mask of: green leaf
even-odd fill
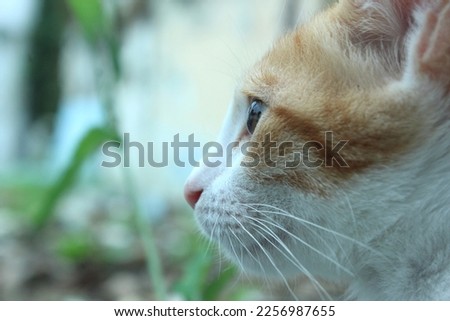
[[[57,244],[57,251],[59,255],[73,262],[80,262],[91,256],[95,248],[94,244],[89,236],[84,233],[79,233],[62,237]]]
[[[84,33],[87,40],[92,44],[99,42],[103,42],[106,46],[110,57],[115,76],[118,80],[121,70],[119,59],[119,44],[116,35],[118,34],[110,20],[105,14],[100,0],[66,0],[69,8],[80,25]]]
[[[203,289],[207,283],[213,260],[212,256],[204,253],[205,252],[197,252],[194,256],[190,258],[188,262],[184,263],[186,264],[182,278],[179,280],[175,286],[175,290],[181,294],[182,294],[185,299],[190,300],[203,300]]]
[[[100,37],[105,33],[106,23],[105,17],[103,13],[103,9],[100,0],[67,0],[68,5],[77,20],[81,26],[86,36],[90,41],[94,41]]]
[[[236,268],[231,266],[226,269],[214,280],[206,286],[204,290],[202,299],[210,301],[223,299],[221,295],[229,284],[236,276]]]
[[[92,128],[83,138],[78,145],[76,150],[69,164],[59,177],[55,183],[51,186],[49,191],[43,199],[41,204],[33,219],[36,227],[40,228],[48,221],[52,214],[55,206],[60,197],[71,187],[76,179],[80,169],[86,160],[105,142],[111,140],[118,141],[119,139],[117,134],[109,129],[99,127],[97,128]]]

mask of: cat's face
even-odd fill
[[[278,41],[268,53],[244,76],[237,88],[218,141],[225,146],[236,141],[232,156],[233,166],[203,167],[194,170],[185,186],[186,199],[195,207],[195,216],[204,234],[216,241],[225,252],[246,270],[285,278],[299,273],[339,277],[352,275],[351,262],[359,251],[370,251],[369,242],[382,233],[398,217],[387,212],[390,207],[400,209],[409,190],[416,166],[423,158],[418,148],[428,139],[427,134],[440,116],[432,116],[422,107],[434,101],[442,104],[439,94],[426,96],[426,84],[417,85],[409,79],[416,70],[417,43],[422,38],[413,26],[412,8],[414,1],[344,1]]]

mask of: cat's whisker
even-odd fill
[[[268,227],[264,224],[262,223],[258,220],[254,220],[254,222],[247,222],[249,223],[255,227],[260,229],[265,233],[278,241],[283,247],[290,256],[291,254],[292,259],[297,261],[296,265],[297,263],[302,266],[297,260],[295,256],[282,240]],[[262,235],[266,241],[270,242],[270,240],[267,236],[260,233],[261,237]],[[302,273],[303,272],[303,268],[298,267],[301,269]],[[252,219],[254,219],[250,217],[246,217]]]
[[[261,260],[257,259],[248,248],[245,244],[236,234],[232,229],[229,229],[229,230],[239,243],[249,255],[256,263],[258,263],[261,269],[265,274],[265,270],[261,262]]]
[[[351,217],[352,219],[354,229],[356,229],[357,224],[356,220],[356,216],[355,216],[353,208],[351,204],[350,199],[345,191],[341,191],[343,194],[345,198],[349,208]]]
[[[312,283],[312,284],[321,298],[321,300],[325,298],[321,295],[324,294],[326,299],[331,300],[332,298],[328,293],[318,281],[298,260],[282,240],[272,231],[268,227],[264,225],[264,228],[251,222],[249,223],[260,229],[268,234],[274,238],[283,248],[287,253],[287,254],[272,242],[269,238],[259,231],[254,230],[259,234],[268,242],[278,251],[285,257],[304,274],[305,274]],[[289,254],[292,258],[286,255]],[[260,221],[259,223],[263,225]]]
[[[271,216],[266,214],[273,214],[277,215],[279,214],[290,218],[297,219],[297,217],[279,208],[265,204],[259,203],[252,204],[248,203],[247,204],[241,203],[239,204],[246,207],[248,207],[269,219],[275,223],[277,223]],[[307,221],[303,222],[303,219],[299,218],[298,219],[303,225],[309,231],[322,240],[325,246],[329,249],[331,248],[325,238],[313,230],[310,226],[314,227],[318,227],[321,229],[326,229],[326,228],[317,224]],[[270,206],[278,211],[271,211],[267,210],[257,209],[256,206],[265,207]],[[326,231],[334,234],[338,234],[340,233],[330,230]]]
[[[215,221],[211,232],[209,235],[208,239],[208,243],[206,247],[205,253],[207,253],[210,251],[212,251],[212,247],[213,245],[217,245],[217,253],[221,253],[220,246],[221,246],[220,242],[214,243],[214,231],[216,227],[219,223],[219,217],[217,217]],[[218,264],[218,268],[219,272],[222,271],[222,257],[221,255],[217,255]]]
[[[222,243],[220,239],[221,238],[217,238],[217,245],[218,253],[222,253],[221,248],[221,243]],[[219,260],[218,269],[220,273],[222,270],[222,259],[223,261],[222,255],[219,255]]]
[[[229,234],[227,232],[226,236],[227,234],[228,241],[232,250],[233,254],[234,253],[236,260],[238,263],[242,271],[243,270],[244,270],[242,261],[242,257],[239,256],[236,251],[232,241]]]
[[[254,204],[250,203],[245,204],[241,204],[248,207],[253,206],[262,206],[274,209],[277,211],[258,210],[262,212],[278,215],[281,215],[292,219],[304,224],[315,227],[316,228],[335,235],[341,238],[351,242],[356,245],[382,257],[385,257],[380,252],[361,242],[353,238],[317,224],[301,218],[291,214],[281,209],[271,205],[259,203]]]
[[[206,252],[208,252],[210,250],[213,243],[213,238],[215,226],[217,222],[217,218],[212,230],[210,234],[209,234],[207,246],[206,248]]]
[[[356,232],[357,230],[357,223],[353,208],[347,193],[345,191],[341,191],[345,197],[349,208],[352,221],[353,225],[353,231]],[[350,259],[347,253],[343,248],[336,235],[334,235],[336,242],[341,250],[342,253],[347,261],[350,261]]]
[[[291,232],[287,230],[278,224],[275,224],[269,221],[261,219],[257,219],[258,221],[266,223],[271,225],[279,229],[307,247],[313,251],[320,255],[334,264],[343,271],[351,276],[355,275],[352,272],[330,257],[324,253],[320,251],[308,243],[297,236]],[[257,220],[256,219],[250,217],[248,218]]]
[[[269,280],[267,276],[266,270],[261,261],[258,257],[258,253],[253,254],[248,248],[245,244],[234,231],[230,228],[229,231],[236,239],[237,241],[248,254],[259,266],[263,275],[263,277],[266,283],[269,283]],[[240,272],[247,280],[251,280],[250,279],[246,269],[242,270],[241,268]],[[243,256],[243,252],[241,252],[242,254]]]
[[[227,233],[228,242],[229,242],[233,252],[234,253],[239,266],[240,266],[239,273],[240,273],[240,277],[245,276],[248,280],[248,277],[245,271],[246,270],[242,268],[243,266],[243,254],[241,249],[241,260],[239,260],[239,256],[237,254],[233,245],[232,246],[232,241],[229,234]],[[239,243],[241,242],[237,236],[235,235],[231,229],[228,229],[228,231],[232,233]],[[236,285],[239,281],[239,278],[235,278],[234,282]]]
[[[303,225],[307,230],[316,236],[331,253],[334,253],[333,247],[330,246],[330,245],[324,237],[318,233],[317,232],[317,231],[306,225]],[[244,204],[241,203],[240,205],[249,207],[256,212],[262,215],[273,223],[275,224],[279,224],[279,222],[275,221],[271,216],[265,213],[266,211],[262,212],[256,208],[255,207]],[[335,255],[336,260],[337,260],[337,256]],[[344,251],[342,248],[341,246],[341,250]]]
[[[308,231],[316,236],[329,251],[329,252],[334,254],[335,260],[336,261],[338,260],[337,255],[336,255],[334,250],[333,249],[324,237],[318,233],[310,227],[306,225],[303,225]],[[271,216],[265,213],[264,213],[253,207],[251,207],[252,209],[262,215],[273,223],[279,225],[279,223],[274,220]],[[340,247],[343,252],[345,252],[344,251],[341,246]],[[345,255],[347,259],[347,255],[345,253]],[[339,245],[341,244],[338,242]],[[245,204],[240,204],[243,205]]]
[[[334,251],[333,249],[324,237],[318,233],[310,227],[306,225],[304,225],[304,227],[321,241],[322,241],[323,245],[332,253],[334,253]],[[271,216],[253,207],[251,207],[252,209],[265,217],[273,223],[276,224],[280,224],[274,220]],[[337,257],[335,254],[335,258],[337,261]],[[341,250],[344,251],[342,248],[341,246]],[[245,204],[240,204],[243,205]]]
[[[255,243],[256,244],[260,247],[262,251],[268,259],[276,271],[279,275],[288,290],[295,299],[298,300],[295,294],[291,288],[287,280],[279,268],[275,263],[270,255],[257,239],[253,236],[237,218],[233,216],[231,216],[241,227],[243,231],[249,235]]]

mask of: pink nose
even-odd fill
[[[195,206],[201,196],[202,192],[203,194],[203,189],[195,189],[190,186],[188,185],[190,184],[186,184],[184,190],[184,196],[186,200],[192,208],[195,208]]]

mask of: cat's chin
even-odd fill
[[[206,220],[199,223],[203,234],[209,238],[220,247],[226,257],[238,266],[245,272],[255,276],[278,279],[288,279],[297,277],[305,274],[301,272],[306,269],[292,251],[286,250],[292,246],[291,241],[285,233],[278,233],[262,234],[262,233],[247,227],[245,232],[242,232],[241,226],[237,223],[235,224],[219,223]],[[242,222],[244,227],[246,222]]]
[[[247,244],[242,243],[238,244],[232,244],[229,242],[220,242],[227,258],[229,259],[247,273],[254,276],[259,277],[278,279],[286,279],[295,278],[303,274],[298,261],[295,257],[287,258],[278,251],[274,245],[265,240],[258,240],[253,243]]]

